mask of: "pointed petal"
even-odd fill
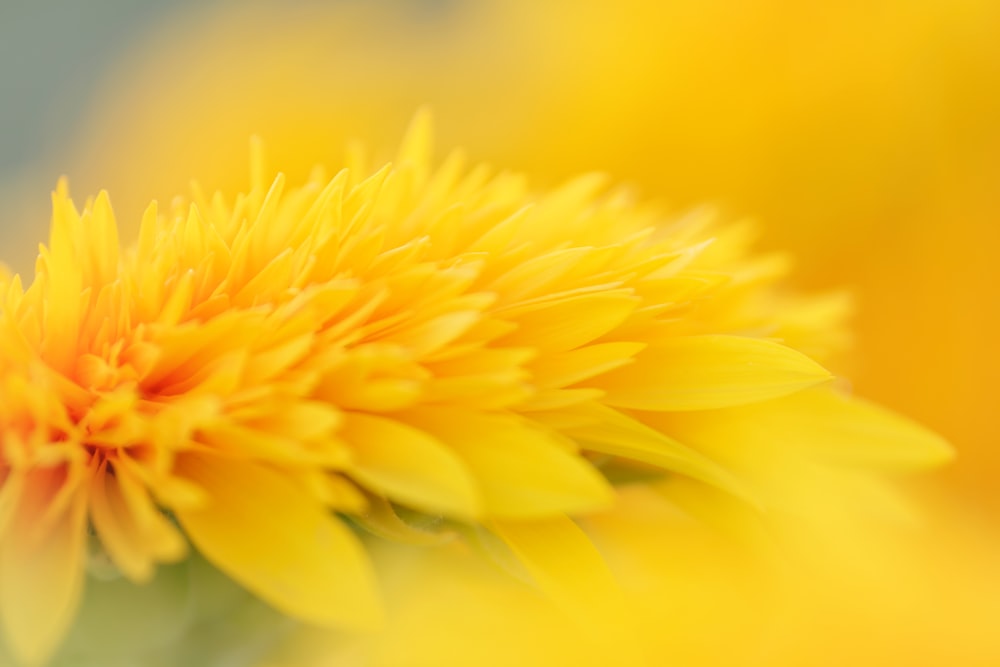
[[[425,407],[405,414],[407,421],[429,432],[453,449],[480,482],[487,513],[495,517],[512,518],[537,518],[570,513],[586,512],[608,506],[613,498],[613,490],[588,462],[574,452],[570,452],[552,436],[514,417],[440,408]]]
[[[128,578],[137,583],[147,583],[154,575],[153,560],[149,552],[145,549],[132,516],[125,509],[116,479],[107,473],[103,465],[92,478],[90,488],[90,514],[93,524],[102,544],[114,562]]]
[[[692,437],[699,442],[711,442],[714,450],[739,449],[745,451],[769,452],[777,447],[794,454],[841,464],[897,470],[928,468],[945,463],[954,455],[944,439],[913,421],[867,401],[823,387],[801,392],[772,401],[701,415],[670,416],[668,427],[681,438]]]
[[[164,517],[154,505],[146,490],[125,466],[115,466],[113,475],[102,466],[90,481],[89,506],[90,518],[102,544],[117,567],[134,583],[145,583],[153,578],[155,561],[178,561],[186,554],[186,544],[174,525]]]
[[[615,407],[655,411],[681,411],[714,409],[762,401],[786,395],[829,380],[832,376],[819,365],[801,353],[773,341],[725,335],[705,335],[675,338],[656,344],[637,355],[635,363],[616,370],[593,381],[593,386],[609,392],[604,402]]]
[[[592,345],[567,352],[550,354],[539,358],[530,364],[529,368],[534,374],[536,383],[543,388],[555,388],[568,386],[632,363],[635,355],[647,346],[641,343],[618,342]]]
[[[432,112],[426,107],[421,107],[414,115],[408,127],[398,152],[397,162],[401,164],[410,161],[425,168],[430,165],[433,149],[434,126]]]
[[[293,482],[276,471],[249,463],[206,456],[186,455],[178,459],[178,472],[202,487],[210,499],[205,507],[197,510],[177,509],[177,516],[192,542],[207,559],[245,587],[283,612],[306,621],[324,626],[369,628],[379,623],[381,614],[373,574],[363,549],[351,531]]]
[[[410,426],[393,420],[357,413],[348,413],[339,436],[351,445],[354,455],[350,468],[352,476],[373,490],[417,509],[470,518],[479,515],[481,502],[475,481],[459,457],[430,435]]]
[[[847,396],[834,391],[815,390],[789,396],[776,403],[775,408],[783,408],[785,414],[781,420],[796,438],[811,449],[833,461],[854,465],[883,467],[890,470],[932,468],[943,464],[954,458],[954,451],[945,439],[910,419],[861,398]]]
[[[607,333],[624,322],[639,304],[639,299],[626,289],[581,294],[551,302],[534,304],[530,307],[519,308],[516,314],[504,313],[518,324],[519,328],[501,339],[502,345],[516,347],[535,347],[547,350],[560,351],[570,350],[590,342]]]
[[[567,430],[567,434],[579,441],[585,449],[643,462],[705,482],[749,501],[754,502],[749,488],[736,476],[706,455],[681,443],[654,429],[611,408],[594,403],[566,411],[571,414],[589,417],[589,423]]]

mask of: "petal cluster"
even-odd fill
[[[538,527],[608,508],[620,484],[648,483],[692,512],[706,514],[696,499],[720,494],[760,511],[811,513],[880,481],[879,472],[936,464],[949,456],[945,443],[902,418],[840,393],[817,360],[840,343],[841,298],[803,299],[781,290],[782,258],[748,255],[748,227],[715,228],[706,214],[671,220],[591,174],[539,195],[519,175],[467,166],[460,152],[432,165],[428,120],[419,115],[394,163],[370,174],[360,156],[330,179],[319,168],[302,187],[290,188],[281,174],[268,185],[257,154],[248,194],[207,196],[198,188],[165,211],[148,208],[135,244],[122,248],[107,194],[76,210],[62,184],[54,195],[51,240],[41,249],[34,282],[25,288],[18,277],[0,276],[0,618],[9,644],[25,662],[42,662],[71,621],[90,561],[104,557],[133,582],[148,581],[159,563],[182,559],[190,545],[234,580],[285,613],[313,624],[370,628],[380,617],[376,578],[351,523],[417,540],[403,515],[444,522],[458,531],[481,526],[522,555],[537,547]]]

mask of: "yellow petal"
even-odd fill
[[[602,265],[606,264],[609,256],[616,252],[615,248],[574,247],[560,250],[530,258],[514,266],[510,270],[493,281],[491,288],[502,294],[505,302],[519,301],[534,296],[558,291],[558,283],[571,273],[577,276],[590,276],[598,274]]]
[[[119,253],[119,240],[115,218],[111,208],[109,197],[107,191],[101,191],[96,198],[91,214],[87,231],[90,238],[89,248],[92,262],[96,274],[94,278],[97,284],[107,284],[112,282],[118,269]]]
[[[339,474],[310,468],[290,471],[301,487],[319,502],[339,512],[354,514],[360,514],[366,511],[369,502],[365,494],[350,481]]]
[[[40,248],[39,265],[49,279],[42,354],[55,370],[68,372],[75,362],[80,322],[83,314],[84,304],[81,294],[83,290],[83,268],[76,254],[83,244],[77,242],[80,225],[79,216],[63,192],[53,193],[53,214],[49,249]]]
[[[28,665],[42,664],[57,646],[70,625],[77,610],[84,579],[85,504],[78,498],[41,540],[26,540],[16,524],[0,541],[0,617],[8,645],[18,659]],[[31,519],[20,516],[22,526]]]
[[[829,380],[832,376],[819,365],[801,353],[773,341],[725,335],[706,335],[676,338],[658,343],[638,354],[634,363],[595,379],[592,385],[608,392],[604,402],[615,407],[655,411],[679,411],[712,409],[757,402],[786,395]]]
[[[353,409],[370,412],[393,412],[413,405],[420,400],[422,392],[422,386],[420,381],[390,378],[388,379],[369,379],[352,387],[344,392],[349,398],[338,403],[339,407],[346,409]]]
[[[341,418],[339,411],[332,405],[319,401],[295,400],[277,401],[265,404],[255,403],[247,407],[240,415],[247,426],[301,441],[306,441],[329,438],[334,433]],[[229,414],[235,416],[240,411],[232,410]]]
[[[398,152],[397,161],[403,163],[409,161],[422,166],[429,165],[433,154],[433,148],[434,126],[432,114],[428,108],[422,106],[414,115],[408,127]]]
[[[507,518],[537,518],[570,513],[586,512],[608,506],[613,498],[613,490],[594,468],[580,456],[567,451],[562,444],[546,433],[514,417],[442,408],[425,407],[406,414],[405,419],[437,437],[455,451],[480,482],[486,510],[491,516]]]
[[[90,479],[89,507],[91,520],[102,544],[117,567],[134,583],[145,583],[153,578],[155,561],[178,561],[186,554],[186,544],[174,525],[154,506],[144,486],[133,476],[128,467],[116,464],[111,474],[103,464]]]
[[[599,399],[605,395],[603,391],[591,388],[583,388],[581,389],[557,389],[543,390],[516,404],[517,410],[521,412],[549,411],[557,410],[578,404]]]
[[[146,583],[153,577],[153,561],[147,549],[143,548],[141,537],[133,517],[127,512],[116,480],[107,472],[103,464],[91,480],[90,491],[90,516],[102,544],[115,564],[128,578],[137,583]]]
[[[187,544],[172,521],[168,520],[154,504],[147,490],[129,470],[117,464],[115,471],[115,480],[120,488],[122,512],[127,513],[132,517],[138,530],[142,532],[142,538],[151,554],[162,561],[178,561],[187,554]]]
[[[713,442],[712,449],[769,452],[779,448],[788,454],[867,468],[912,469],[937,466],[949,460],[954,453],[943,438],[908,419],[857,397],[851,397],[824,387],[801,392],[775,400],[701,415],[673,416],[665,426],[680,437],[701,443]]]
[[[603,374],[632,362],[635,355],[645,347],[643,343],[619,342],[591,345],[567,352],[550,354],[540,357],[529,365],[529,369],[534,373],[536,382],[540,387],[549,388],[564,387]]]
[[[530,307],[520,308],[512,320],[518,324],[519,328],[501,339],[504,346],[525,346],[557,351],[570,350],[595,340],[621,324],[638,307],[639,299],[626,289],[619,289],[576,295],[550,302],[534,304]]]
[[[580,442],[585,449],[643,462],[702,481],[734,494],[746,500],[752,500],[750,490],[733,474],[707,456],[611,408],[595,404],[589,404],[566,411],[572,415],[578,415],[591,418],[589,422],[564,432]]]
[[[952,448],[942,437],[909,419],[861,398],[846,396],[833,391],[816,390],[790,396],[781,401],[787,411],[783,421],[799,441],[834,461],[866,467],[884,467],[888,469],[907,469],[936,467],[952,459],[954,455]]]
[[[192,542],[206,558],[239,583],[284,613],[315,624],[337,627],[370,628],[380,622],[381,615],[373,574],[362,547],[349,530],[293,482],[277,472],[254,464],[205,456],[186,455],[178,459],[178,472],[201,486],[210,499],[203,509],[177,509],[177,516]]]
[[[416,358],[432,354],[461,336],[481,318],[481,314],[477,311],[465,310],[445,314],[409,328],[394,336],[386,336],[384,342],[396,342],[407,347]]]
[[[638,651],[638,641],[634,636],[621,590],[600,554],[585,533],[569,518],[562,516],[539,521],[494,521],[491,528],[510,548],[541,591],[566,613],[587,633],[588,638],[604,646],[614,646],[621,665],[641,665],[645,663]]]
[[[198,442],[207,445],[217,452],[242,457],[252,457],[259,460],[297,465],[309,463],[336,466],[345,464],[348,458],[347,451],[335,441],[331,441],[324,451],[313,451],[300,441],[289,437],[225,421],[220,419],[215,423],[204,426],[198,436]]]
[[[570,180],[551,191],[536,204],[529,214],[529,224],[525,226],[525,236],[530,236],[531,240],[541,246],[554,242],[557,238],[561,241],[560,235],[572,230],[582,235],[579,222],[573,229],[572,221],[581,221],[587,219],[579,214],[591,203],[598,192],[604,188],[608,180],[608,175],[599,173],[585,173]]]
[[[525,381],[529,373],[519,368],[478,375],[446,377],[436,379],[428,383],[425,394],[425,402],[447,404],[475,409],[497,409],[519,403],[532,395],[532,390]]]
[[[440,442],[429,435],[411,426],[389,419],[357,413],[346,413],[344,425],[339,435],[352,446],[354,456],[351,465],[352,476],[373,490],[404,504],[423,510],[470,518],[477,516],[480,511],[479,493],[474,480],[460,459]]]

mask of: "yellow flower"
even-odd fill
[[[798,283],[822,289],[849,283],[859,302],[853,365],[832,367],[849,374],[860,392],[922,418],[964,452],[942,478],[956,495],[1000,514],[996,480],[1000,474],[1000,423],[993,418],[992,386],[1000,367],[992,342],[1000,333],[1000,309],[986,307],[1000,278],[996,155],[1000,152],[1000,43],[986,27],[1000,23],[1000,4],[990,0],[879,0],[871,4],[711,0],[580,0],[572,7],[524,0],[436,3],[405,1],[327,4],[295,12],[282,3],[200,3],[186,6],[121,55],[98,87],[80,101],[81,130],[34,170],[6,186],[0,200],[11,206],[18,194],[49,186],[54,172],[68,172],[82,192],[108,187],[129,237],[147,201],[181,192],[192,176],[232,193],[242,186],[244,143],[251,132],[267,137],[276,160],[295,183],[351,137],[380,137],[400,126],[415,105],[430,101],[442,123],[444,144],[465,146],[471,156],[529,172],[537,185],[586,169],[604,169],[682,207],[712,199],[734,214],[760,217],[763,246],[792,251]],[[6,209],[0,244],[9,246],[6,260],[28,262],[39,230],[22,231],[45,217],[40,198],[35,212]],[[914,359],[920,359],[920,381],[899,382],[913,374]]]
[[[335,512],[380,534],[421,541],[441,536],[413,526],[434,523],[513,556],[544,592],[568,608],[593,605],[580,619],[603,622],[604,587],[599,557],[572,520],[612,506],[620,485],[647,484],[696,516],[735,528],[731,505],[824,523],[841,519],[885,490],[880,471],[925,467],[949,458],[946,443],[916,425],[835,389],[828,371],[802,351],[822,356],[838,345],[843,298],[801,299],[781,290],[782,259],[747,255],[747,227],[714,228],[703,214],[670,221],[591,174],[536,197],[519,175],[467,167],[457,152],[432,169],[428,119],[419,115],[394,164],[369,174],[360,155],[331,179],[318,168],[304,186],[290,189],[280,174],[268,187],[259,153],[253,161],[251,191],[237,196],[194,194],[162,216],[154,203],[144,214],[137,243],[122,251],[108,197],[103,193],[77,213],[62,184],[54,195],[51,239],[39,257],[35,282],[25,290],[17,277],[0,277],[0,617],[9,644],[25,662],[42,662],[71,622],[84,581],[89,525],[99,547],[90,560],[108,559],[135,583],[150,580],[157,563],[183,559],[187,543],[247,589],[288,615],[319,626],[369,628],[381,615],[375,575],[356,535]]]

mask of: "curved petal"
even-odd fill
[[[540,348],[547,351],[566,351],[582,346],[604,335],[624,322],[639,306],[639,300],[629,289],[618,289],[569,296],[515,307],[511,310],[504,312],[504,316],[518,324],[518,329],[499,340],[503,345],[514,347],[527,346]]]
[[[717,487],[752,503],[756,502],[750,489],[735,475],[708,456],[612,408],[593,403],[569,409],[564,414],[589,419],[581,425],[563,431],[581,443],[584,449],[643,462],[702,481]]]
[[[85,505],[79,495],[41,539],[25,539],[34,521],[23,511],[0,542],[0,617],[7,642],[16,657],[26,664],[43,664],[68,629],[77,611],[84,580]]]
[[[619,586],[597,549],[584,532],[569,518],[562,516],[539,521],[494,522],[491,528],[508,546],[542,592],[580,625],[590,639],[602,645],[615,647],[621,664],[637,665],[646,664],[638,652],[638,642]]]
[[[770,340],[724,335],[702,335],[676,338],[653,345],[638,354],[634,363],[597,378],[592,385],[608,392],[604,402],[615,407],[655,411],[680,411],[714,409],[757,402],[786,395],[829,380],[832,376],[818,364],[799,352]]]
[[[613,498],[613,490],[588,462],[574,452],[567,451],[561,443],[540,429],[532,427],[515,417],[472,412],[454,409],[425,407],[406,414],[405,419],[432,434],[453,449],[473,473],[481,485],[486,512],[494,517],[513,518],[540,518],[568,513],[588,512],[608,506]]]
[[[200,485],[208,496],[208,502],[200,509],[176,509],[177,516],[192,542],[206,558],[249,590],[285,613],[312,623],[329,626],[369,628],[380,623],[381,614],[372,571],[362,548],[353,534],[309,495],[279,473],[253,463],[187,454],[178,459],[178,473]]]
[[[350,465],[352,476],[375,491],[418,509],[471,518],[479,514],[481,503],[475,481],[459,458],[435,438],[413,427],[390,419],[357,413],[348,413],[339,435],[353,447],[354,459]]]
[[[683,440],[712,445],[713,450],[737,449],[748,452],[768,452],[779,449],[790,454],[852,466],[898,470],[928,468],[942,464],[953,456],[951,448],[943,438],[910,420],[860,398],[846,395],[825,387],[801,392],[775,400],[711,413],[670,416],[664,424],[668,431]]]

